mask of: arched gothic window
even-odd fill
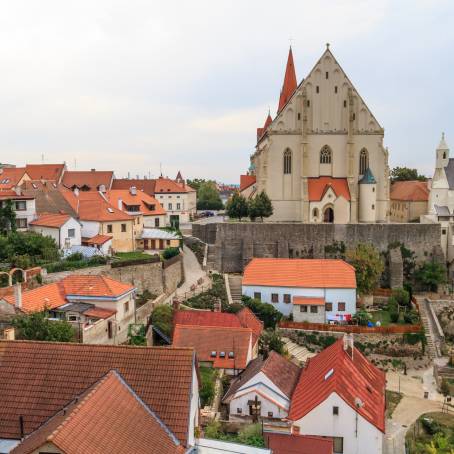
[[[323,164],[331,164],[332,154],[331,150],[329,146],[326,145],[321,149],[320,154],[320,163]]]
[[[363,148],[360,152],[359,163],[359,174],[363,176],[369,166],[369,158],[367,149]]]
[[[291,174],[292,172],[292,154],[291,150],[288,149],[284,152],[283,157],[283,168],[284,174]]]

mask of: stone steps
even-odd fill
[[[427,311],[426,300],[422,299],[418,299],[418,303],[420,311],[420,315],[421,321],[425,331],[427,343],[427,352],[430,358],[435,358],[438,356],[437,353],[436,342],[432,327],[428,315]]]
[[[242,276],[238,275],[229,275],[228,279],[229,279],[230,292],[232,297],[233,302],[241,302],[242,298]]]
[[[315,356],[315,353],[310,352],[306,348],[295,343],[287,338],[282,338],[286,349],[289,354],[291,361],[299,366],[301,366],[311,357]]]

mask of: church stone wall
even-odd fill
[[[325,246],[330,246],[337,242],[343,242],[347,248],[353,248],[359,243],[371,243],[381,251],[386,251],[389,245],[398,242],[415,252],[418,261],[422,262],[435,254],[435,258],[439,259],[440,243],[440,225],[436,224],[317,224],[265,223],[218,223],[216,224],[193,224],[193,235],[205,242],[214,245],[215,254],[215,268],[221,272],[241,272],[246,264],[254,257],[286,257],[321,258],[325,257]]]

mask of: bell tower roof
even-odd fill
[[[279,103],[278,108],[278,112],[283,108],[293,94],[297,87],[297,82],[292,50],[291,45],[290,47],[287,62],[284,79],[283,86],[280,93]]]

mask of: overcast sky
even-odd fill
[[[235,183],[247,168],[256,137],[256,127],[263,125],[269,105],[274,116],[282,83],[290,38],[292,42],[298,81],[306,76],[329,42],[333,53],[385,130],[385,144],[390,150],[390,165],[417,167],[423,174],[432,175],[436,148],[443,130],[454,151],[454,0],[340,0],[336,1],[198,0],[187,1],[113,0],[0,0],[0,162],[26,163],[65,161],[70,169],[113,169],[117,176],[158,174],[161,162],[164,174],[174,176],[179,168],[185,177],[205,177]]]

